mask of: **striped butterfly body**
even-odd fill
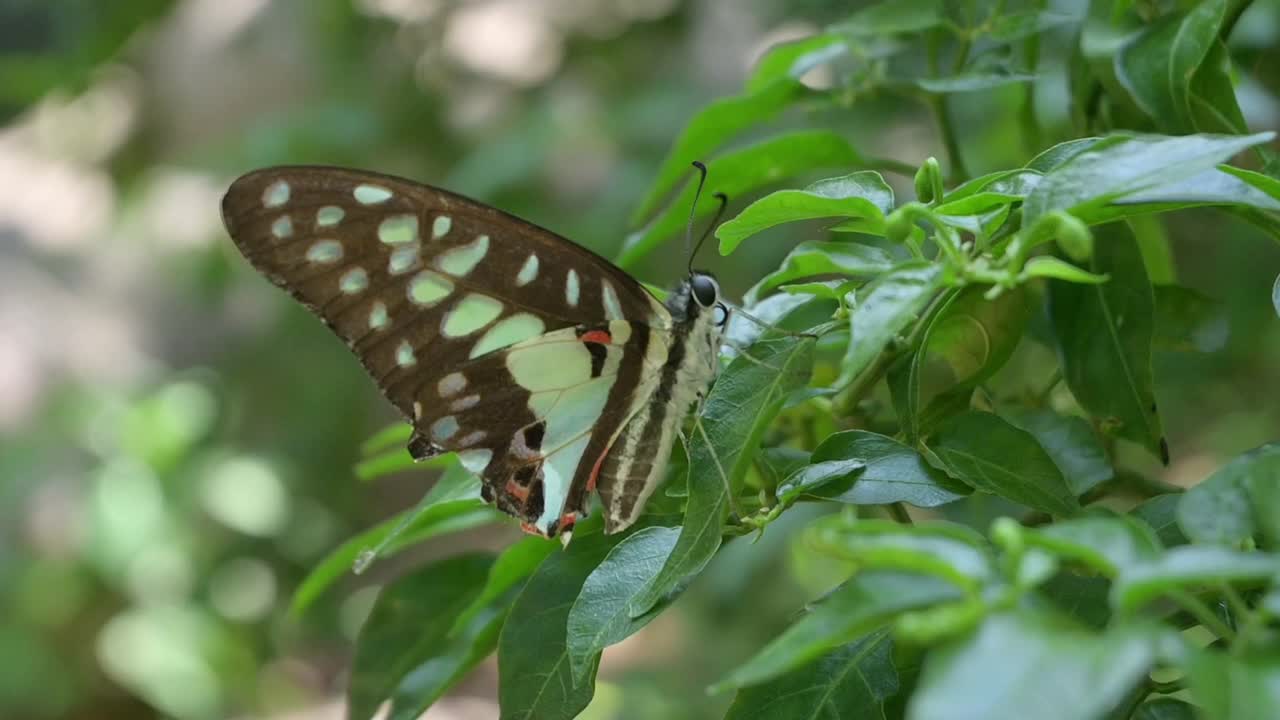
[[[568,532],[587,511],[591,492],[599,491],[607,532],[617,532],[631,525],[662,478],[677,429],[715,377],[721,328],[727,317],[712,276],[694,271],[662,304],[631,276],[599,256],[551,232],[464,197],[399,178],[355,170],[319,167],[276,167],[252,172],[234,181],[222,202],[224,222],[237,247],[253,266],[315,313],[352,349],[387,398],[414,425],[408,451],[418,460],[451,451],[482,480],[482,498],[520,520],[524,530],[549,537]]]

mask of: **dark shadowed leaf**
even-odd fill
[[[807,241],[795,247],[783,261],[779,269],[764,277],[746,295],[746,303],[757,300],[776,287],[806,278],[835,275],[864,279],[869,279],[890,270],[894,263],[890,255],[880,248],[855,242],[819,241]]]
[[[1070,23],[1079,22],[1080,16],[1060,12],[1039,10],[1040,11],[1029,11],[1011,12],[997,15],[991,19],[988,35],[993,41],[1009,42],[1042,32],[1049,29]]]
[[[673,527],[646,527],[632,534],[616,546],[586,580],[568,615],[567,622],[567,648],[575,682],[580,683],[593,668],[595,660],[603,649],[624,639],[637,631],[658,614],[659,608],[633,620],[628,607],[633,597],[649,585],[660,570],[671,552],[681,531]]]
[[[1154,298],[1141,255],[1130,233],[1119,224],[1096,229],[1097,237],[1090,270],[1109,275],[1112,281],[1096,287],[1052,281],[1049,294],[1050,314],[1061,355],[1064,378],[1076,399],[1097,421],[1103,431],[1139,443],[1167,462],[1163,430],[1156,408],[1151,365]]]
[[[567,620],[571,607],[591,573],[621,539],[622,535],[603,535],[597,515],[576,526],[573,540],[565,550],[549,555],[529,579],[512,606],[499,640],[499,699],[502,720],[568,720],[575,717],[590,701],[594,693],[594,674],[598,658],[593,659],[585,682],[574,683],[566,641]]]
[[[1183,16],[1167,16],[1125,44],[1115,58],[1115,69],[1117,78],[1137,103],[1156,123],[1157,127],[1171,133],[1189,132],[1195,129],[1191,109],[1190,88],[1194,75],[1216,42],[1227,4],[1226,0],[1208,0],[1196,4]]]
[[[1206,717],[1216,720],[1269,720],[1280,717],[1280,660],[1273,655],[1268,658],[1240,658],[1208,650],[1202,650],[1193,656],[1189,669],[1189,678],[1193,698],[1204,711]]]
[[[851,341],[836,386],[843,386],[854,380],[885,348],[896,336],[910,325],[925,308],[944,281],[944,270],[939,264],[907,263],[897,267],[866,286],[858,295],[858,304],[850,314]]]
[[[1260,552],[1242,552],[1214,546],[1187,545],[1170,549],[1154,560],[1122,568],[1112,589],[1112,604],[1117,610],[1131,611],[1169,591],[1198,589],[1220,583],[1241,582],[1262,582],[1272,579],[1280,566],[1280,557]]]
[[[1195,706],[1182,701],[1167,697],[1161,697],[1143,703],[1134,713],[1133,720],[1196,720],[1197,716]]]
[[[720,241],[720,254],[725,255],[732,253],[744,239],[771,227],[789,222],[820,218],[857,218],[859,231],[874,234],[883,234],[885,215],[893,210],[894,193],[877,171],[860,171],[847,175],[818,181],[801,190],[783,190],[772,193],[754,202],[733,218],[720,225],[715,234]]]
[[[931,462],[956,478],[977,489],[999,495],[1013,501],[1057,515],[1071,515],[1079,510],[1079,504],[1058,467],[1032,434],[1020,429],[992,413],[969,411],[944,420],[926,443]]]
[[[1110,583],[1106,578],[1093,574],[1083,575],[1068,571],[1058,573],[1038,587],[1038,592],[1056,607],[1090,628],[1098,630],[1105,628],[1112,615],[1109,600]]]
[[[1030,716],[1040,720],[1076,720],[1101,717],[1144,680],[1154,660],[1152,635],[1138,628],[1117,628],[1102,635],[1060,627],[1049,620],[1022,611],[989,616],[975,633],[944,648],[934,650],[927,656],[919,687],[910,700],[908,716],[913,720],[1024,720]]]
[[[1258,531],[1258,520],[1265,518],[1264,511],[1276,509],[1260,506],[1251,492],[1253,486],[1280,486],[1280,443],[1272,443],[1247,452],[1235,458],[1181,496],[1178,512],[1178,523],[1184,533],[1194,542],[1207,544],[1238,545]]]
[[[1177,520],[1177,510],[1182,498],[1182,493],[1169,493],[1150,498],[1131,510],[1130,514],[1148,524],[1154,530],[1163,547],[1171,547],[1187,544],[1188,540],[1179,527]]]
[[[733,198],[741,197],[755,190],[776,184],[799,173],[826,169],[843,170],[864,164],[862,158],[842,136],[827,130],[806,130],[777,135],[748,146],[726,152],[707,160],[710,177],[714,178],[714,188]],[[634,263],[657,247],[665,240],[683,230],[687,221],[695,190],[694,184],[688,182],[667,207],[642,228],[628,235],[617,261],[623,268]],[[715,212],[715,203],[702,203],[694,216],[700,218]],[[684,167],[676,174],[692,172],[686,161],[682,161]]]
[[[819,445],[810,458],[813,464],[799,470],[778,488],[778,498],[789,502],[802,494],[852,504],[886,504],[894,502],[904,502],[921,507],[934,507],[962,498],[968,490],[927,464],[916,450],[886,436],[862,430],[852,430],[831,435]]]
[[[1229,51],[1220,37],[1213,45],[1193,78],[1189,89],[1192,120],[1196,129],[1201,131],[1237,134],[1244,134],[1248,127],[1238,102],[1234,85],[1232,64]]]
[[[1226,315],[1220,304],[1196,291],[1176,285],[1157,285],[1153,287],[1156,312],[1153,345],[1157,349],[1170,351],[1199,352],[1215,352],[1225,346],[1228,337],[1229,327]]]
[[[731,672],[712,688],[712,692],[758,684],[787,673],[885,624],[903,612],[959,599],[963,595],[955,586],[933,577],[886,571],[869,571],[860,573],[815,603],[807,613],[748,661]]]
[[[700,572],[719,547],[729,507],[726,484],[736,489],[752,462],[764,432],[791,393],[807,385],[810,376],[814,344],[811,337],[769,334],[752,344],[748,351],[752,359],[736,357],[717,379],[703,406],[700,423],[689,439],[689,498],[679,539],[660,572],[644,590],[633,596],[630,606],[631,617],[642,616],[690,576]],[[780,327],[797,330],[809,329],[829,318],[830,302],[814,300],[793,310],[779,322]]]
[[[1098,438],[1087,422],[1078,417],[1060,415],[1050,410],[1014,409],[1001,412],[1001,416],[1016,426],[1032,434],[1058,467],[1072,493],[1079,496],[1114,476],[1114,471]]]
[[[358,558],[376,549],[379,557],[388,556],[431,537],[499,521],[503,515],[477,499],[448,500],[437,503],[422,503],[412,510],[401,513],[346,541],[316,565],[298,587],[291,602],[290,613],[297,615],[305,611],[322,592],[353,570]]]
[[[797,720],[801,719],[885,717],[884,700],[899,690],[899,678],[893,662],[893,644],[888,632],[878,631],[842,646],[801,667],[765,683],[740,690],[725,716],[726,720]]]
[[[491,642],[497,635],[484,631],[494,619],[481,616],[474,632],[461,634],[451,642],[446,638],[457,616],[479,592],[493,559],[488,554],[471,554],[447,558],[400,579],[382,590],[357,640],[348,692],[348,717],[354,720],[364,720],[373,716],[382,702],[398,693],[403,683],[410,685],[403,691],[401,703],[425,708],[493,649]],[[487,647],[475,647],[476,641],[484,641]]]
[[[450,632],[451,636],[461,633],[474,617],[529,576],[551,553],[559,549],[558,543],[536,536],[529,536],[511,545],[499,554],[490,568],[484,586],[469,606],[460,613]]]

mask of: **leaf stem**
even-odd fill
[[[1185,591],[1178,589],[1173,589],[1166,592],[1168,597],[1190,614],[1203,626],[1221,639],[1231,643],[1235,641],[1236,635],[1235,631],[1221,619],[1200,599]]]

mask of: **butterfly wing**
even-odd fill
[[[454,450],[484,479],[487,498],[548,536],[560,529],[561,509],[583,510],[592,466],[577,467],[603,455],[618,430],[643,402],[641,374],[646,354],[666,350],[661,340],[671,316],[639,283],[607,261],[553,233],[476,202],[445,191],[385,175],[326,167],[279,167],[252,172],[234,182],[223,200],[223,219],[235,244],[252,265],[318,315],[353,351],[390,401],[416,426],[410,449],[417,458]],[[555,444],[531,454],[540,422],[545,436],[556,426]],[[541,389],[544,375],[556,379],[560,400],[551,403],[552,388]],[[563,429],[571,424],[586,431],[574,434]]]

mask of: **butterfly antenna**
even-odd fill
[[[697,253],[716,227],[724,213],[728,202],[728,198],[726,194],[722,192],[717,192],[713,195],[719,202],[719,207],[711,222],[704,231],[697,243],[693,248],[688,258],[688,272],[692,275],[692,268],[693,260]]]
[[[686,250],[686,254],[692,264],[692,256],[695,251],[692,244],[693,230],[693,226],[700,195],[706,180],[708,172],[706,166],[700,161],[694,160],[691,165],[699,171],[700,176],[695,191],[693,202],[690,208],[686,228],[685,240]]]

